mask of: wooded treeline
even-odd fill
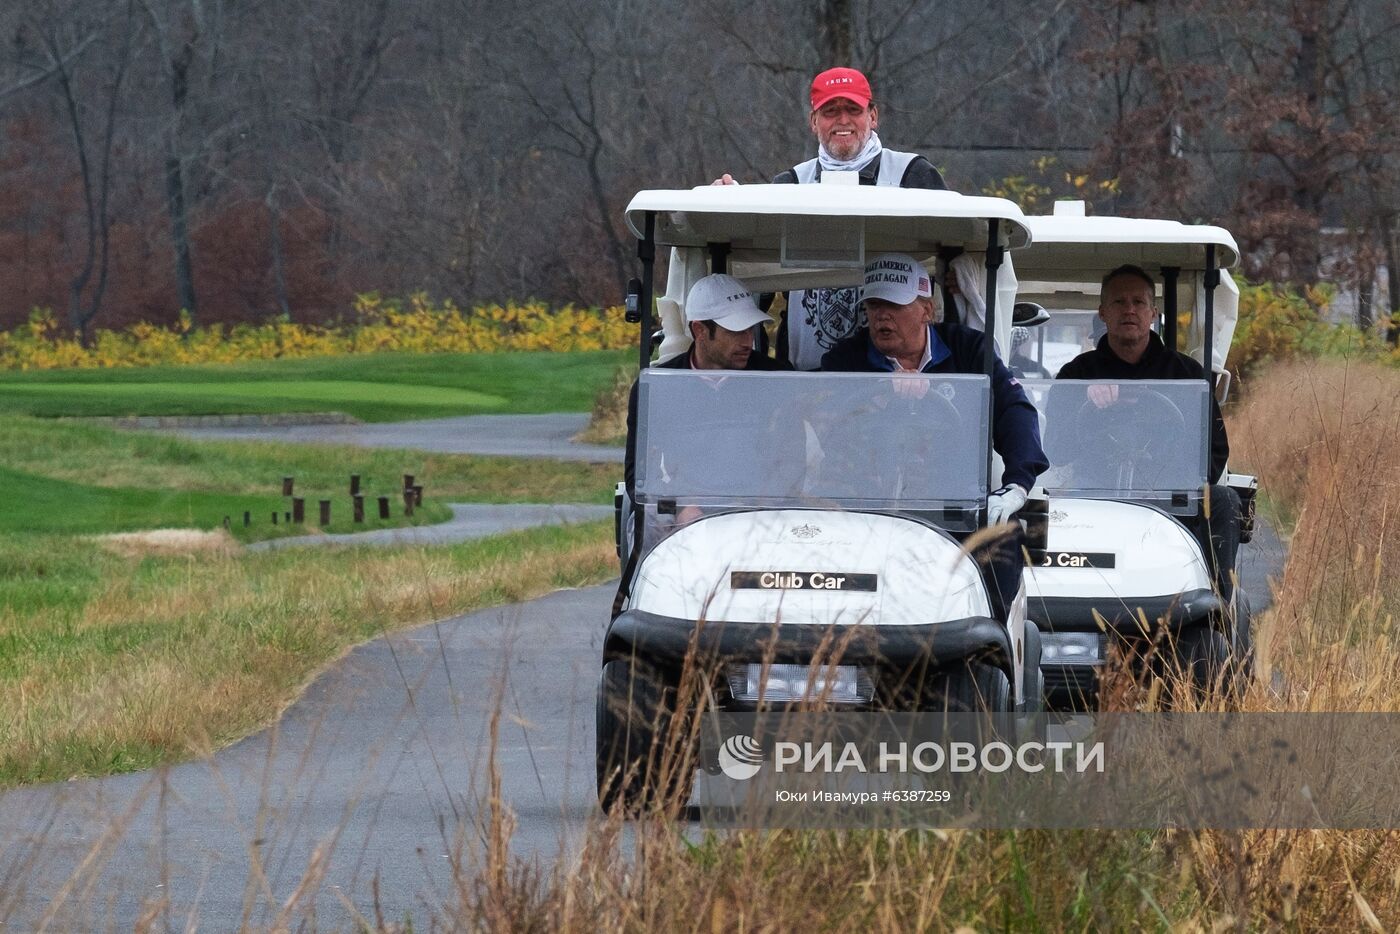
[[[1042,211],[1055,196],[1087,195],[1096,211],[1223,223],[1243,242],[1250,275],[1303,284],[1329,280],[1358,288],[1363,317],[1400,309],[1400,274],[1373,289],[1379,267],[1396,268],[1400,199],[1400,7],[1391,0],[1289,0],[1261,5],[1199,0],[993,0],[964,4],[846,0],[750,2],[424,0],[14,0],[0,10],[0,328],[14,327],[36,306],[52,306],[75,331],[173,319],[183,307],[200,323],[268,319],[326,321],[344,312],[354,291],[427,292],[464,303],[512,298],[613,302],[632,260],[619,215],[635,189],[698,185],[725,171],[756,182],[812,154],[804,97],[812,74],[831,64],[853,64],[870,74],[881,109],[885,144],[928,154],[958,191],[1005,190]]]

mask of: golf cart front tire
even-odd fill
[[[998,666],[981,662],[969,662],[963,665],[950,668],[941,680],[935,708],[952,713],[1006,713],[1014,711],[1014,702],[1010,682],[1005,672]]]
[[[595,745],[597,792],[600,806],[605,813],[619,811],[626,816],[636,816],[679,794],[680,777],[691,777],[669,750],[674,698],[660,673],[631,657],[608,660],[601,673],[596,703],[596,730]]]
[[[1248,637],[1248,603],[1246,597],[1241,604],[1242,615],[1236,624],[1244,626],[1245,637],[1241,640],[1238,628],[1230,638],[1212,625],[1200,625],[1183,630],[1177,638],[1176,653],[1178,668],[1183,680],[1191,687],[1198,699],[1204,699],[1218,691],[1230,705],[1237,703],[1247,689],[1253,673],[1252,641]]]

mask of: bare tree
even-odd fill
[[[109,273],[111,218],[109,208],[112,183],[112,153],[119,102],[136,29],[133,5],[129,2],[116,9],[109,22],[89,22],[66,5],[45,5],[33,11],[25,27],[35,38],[45,59],[36,71],[53,78],[69,124],[77,164],[83,203],[83,254],[78,270],[69,283],[68,322],[75,333],[86,344],[92,321],[101,310]],[[103,76],[105,100],[99,100],[98,121],[86,119],[84,95],[74,70],[82,53],[101,36],[114,39],[110,71]]]

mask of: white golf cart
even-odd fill
[[[663,322],[662,359],[686,350],[681,305],[692,283],[710,272],[729,272],[757,292],[859,285],[866,258],[888,251],[907,252],[932,267],[953,249],[979,253],[987,272],[987,319],[996,327],[998,303],[1015,294],[1004,251],[1029,242],[1021,211],[1010,201],[959,194],[821,184],[718,187],[638,193],[627,210],[627,222],[637,236],[643,273],[629,294],[630,317],[640,324],[635,489],[620,497],[619,546],[623,574],[604,644],[597,708],[597,776],[601,803],[633,810],[665,788],[668,794],[689,788],[694,768],[683,756],[661,777],[679,713],[688,710],[738,711],[813,702],[846,709],[1037,710],[1041,695],[1038,635],[1025,620],[1024,585],[1002,620],[995,615],[982,572],[959,542],[984,524],[991,458],[991,350],[980,375],[699,371],[652,367],[652,269],[656,247],[672,248],[667,295],[657,302]],[[699,691],[682,692],[682,681],[699,671]]]
[[[1036,304],[1048,311],[1012,357],[1053,376],[1069,359],[1094,346],[1103,330],[1097,315],[1100,278],[1125,262],[1139,266],[1159,281],[1160,335],[1168,347],[1182,346],[1196,362],[1208,361],[1212,381],[1054,381],[1027,377],[1021,381],[1042,413],[1042,437],[1053,468],[1040,478],[1050,502],[1046,551],[1036,554],[1027,576],[1028,614],[1042,630],[1042,666],[1051,703],[1078,706],[1092,704],[1109,645],[1159,641],[1159,655],[1171,650],[1201,688],[1212,681],[1230,689],[1242,688],[1253,662],[1249,598],[1241,586],[1218,588],[1193,526],[1201,522],[1211,450],[1211,391],[1223,399],[1230,381],[1224,366],[1237,319],[1239,293],[1227,270],[1239,259],[1234,237],[1219,227],[1184,225],[1173,221],[1084,216],[1082,202],[1061,203],[1057,215],[1028,217],[1034,245],[1018,253],[1019,302]],[[1224,481],[1241,496],[1242,543],[1250,539],[1256,478],[1228,473]],[[1089,397],[1094,385],[1115,387],[1096,404]]]

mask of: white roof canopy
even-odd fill
[[[952,192],[870,186],[824,184],[816,185],[762,185],[702,186],[687,190],[649,190],[636,194],[625,213],[630,231],[641,238],[647,212],[656,212],[655,238],[658,246],[703,247],[710,243],[727,243],[735,261],[777,262],[786,248],[791,257],[795,239],[819,252],[825,247],[838,251],[857,246],[864,256],[893,251],[928,257],[944,245],[978,251],[986,249],[988,218],[1002,221],[1002,243],[1014,249],[1031,241],[1023,213],[1014,203],[1005,199],[962,195]],[[800,265],[819,266],[819,261]]]
[[[1178,267],[1184,272],[1204,270],[1206,246],[1214,244],[1216,268],[1227,269],[1236,265],[1240,255],[1233,236],[1222,228],[1206,225],[1188,225],[1168,220],[1053,215],[1026,217],[1032,233],[1032,245],[1015,255],[1018,272],[1023,280],[1072,281],[1096,281],[1115,266],[1132,263],[1157,276],[1163,267]]]

